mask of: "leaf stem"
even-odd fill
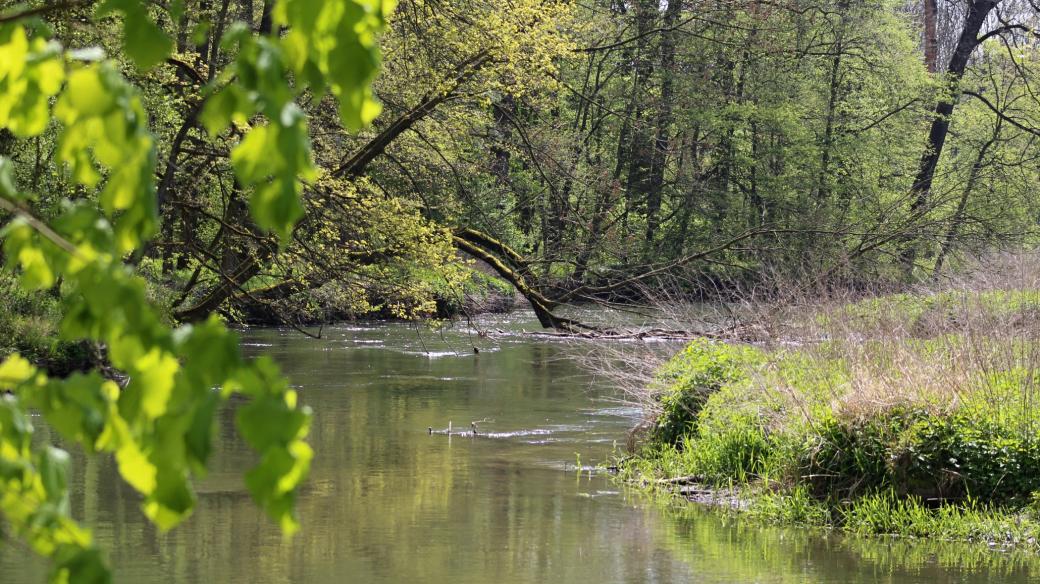
[[[6,198],[0,196],[0,209],[5,210],[23,219],[34,229],[44,237],[49,240],[60,248],[74,256],[80,256],[78,249],[73,244],[56,232],[48,225],[27,211]]]

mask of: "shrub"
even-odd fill
[[[797,321],[818,326],[806,335],[785,337],[768,351],[701,340],[690,344],[661,368],[650,387],[660,412],[648,435],[649,445],[629,465],[637,477],[697,477],[708,484],[740,486],[755,516],[784,522],[837,526],[858,533],[892,533],[1017,544],[1040,541],[1040,411],[1035,407],[1040,399],[1040,290],[1010,287],[1006,289],[942,290],[925,295],[900,294],[861,301],[839,309],[817,310],[812,318]],[[668,480],[646,484],[669,486]]]
[[[0,359],[15,352],[54,375],[65,375],[71,372],[89,369],[95,361],[94,352],[86,341],[72,342],[57,338],[57,326],[61,316],[59,299],[46,292],[28,293],[19,287],[13,277],[5,273],[0,273]]]
[[[727,384],[747,379],[749,369],[764,361],[764,355],[753,348],[729,345],[704,339],[699,339],[690,343],[679,353],[665,364],[654,381],[659,391],[660,412],[652,426],[650,434],[651,441],[671,445],[678,445],[683,437],[693,431],[698,414],[710,396]]]
[[[898,408],[861,420],[828,419],[818,427],[817,446],[806,453],[802,466],[817,495],[846,497],[886,489],[902,497],[914,496],[927,500],[960,500],[970,497],[997,502],[1022,502],[1040,488],[1040,441],[1013,428],[986,418],[977,409],[964,409],[945,415],[908,408]]]

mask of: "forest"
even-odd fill
[[[245,480],[253,499],[289,534],[297,528],[293,505],[313,457],[306,440],[311,413],[271,359],[246,360],[229,325],[276,326],[320,339],[324,325],[346,321],[439,322],[513,308],[529,308],[540,326],[562,335],[606,333],[572,314],[574,307],[631,308],[680,303],[803,302],[823,290],[849,300],[949,285],[997,254],[1031,253],[1040,235],[1040,89],[1035,86],[1040,59],[1040,6],[1029,0],[31,0],[0,3],[0,223],[4,254],[0,292],[0,513],[35,551],[52,559],[54,581],[101,582],[110,577],[99,549],[68,512],[67,453],[33,438],[28,411],[41,412],[64,442],[115,455],[119,472],[141,497],[145,516],[165,530],[187,519],[197,499],[191,485],[206,470],[221,402],[244,399],[233,423],[258,458]],[[650,441],[676,448],[626,477],[644,482],[701,462],[676,462],[706,398],[697,390],[672,432],[658,372],[645,405],[657,417]],[[785,339],[900,338],[892,322],[916,322],[938,304],[897,295],[900,312],[869,333],[860,329],[864,304],[846,303],[842,316],[814,316],[821,330],[791,332]],[[664,364],[665,376],[700,375],[698,367],[737,360],[758,368],[765,358],[688,346],[689,372]],[[987,297],[959,324],[985,314],[984,335],[996,335],[992,305],[1011,302],[1017,319],[1034,301]],[[928,339],[964,331],[929,322]],[[693,383],[718,390],[734,381],[728,377]]]
[[[684,292],[741,288],[779,279],[837,277],[858,285],[895,285],[935,277],[961,257],[1031,243],[1039,214],[1029,188],[1035,183],[1036,98],[1032,88],[1035,11],[1029,3],[743,3],[401,2],[379,40],[383,62],[365,115],[373,125],[355,133],[362,119],[339,119],[333,97],[300,100],[314,161],[298,202],[271,195],[277,212],[298,220],[282,244],[248,218],[251,185],[240,176],[233,151],[241,133],[209,117],[234,110],[238,91],[209,94],[214,81],[234,75],[240,22],[256,34],[271,34],[273,3],[226,1],[149,7],[171,44],[169,55],[145,74],[131,72],[158,143],[157,194],[162,230],[133,260],[165,293],[163,301],[176,321],[197,321],[216,311],[236,321],[302,323],[358,316],[426,317],[451,311],[466,293],[490,287],[471,268],[475,260],[523,294],[548,326],[566,326],[552,312],[559,304],[632,299],[663,276],[680,277]],[[40,194],[33,210],[44,218],[54,214],[77,187],[52,165],[56,139],[50,129],[29,141],[6,136],[1,152],[16,161],[16,179]],[[95,8],[77,5],[47,17],[58,38],[120,54],[115,26],[78,26]],[[257,153],[280,166],[274,152]]]

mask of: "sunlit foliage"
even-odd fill
[[[120,64],[93,48],[63,47],[38,22],[12,16],[0,19],[0,126],[22,138],[39,137],[52,124],[57,124],[57,157],[80,196],[63,202],[53,221],[44,222],[30,211],[34,195],[17,186],[13,160],[0,160],[0,207],[12,217],[1,231],[8,269],[16,270],[26,290],[57,289],[63,300],[62,337],[91,339],[106,349],[110,364],[126,378],[122,385],[95,372],[51,379],[17,354],[0,363],[0,510],[12,531],[53,562],[52,579],[61,582],[104,582],[110,577],[88,531],[70,520],[66,479],[68,454],[34,439],[28,408],[36,410],[66,440],[94,453],[113,453],[123,479],[143,496],[142,511],[159,527],[167,530],[186,518],[194,505],[191,479],[204,473],[211,446],[214,413],[233,393],[248,398],[235,417],[240,435],[258,452],[258,462],[244,479],[254,498],[288,534],[297,528],[292,509],[296,490],[306,476],[312,454],[305,440],[310,414],[270,360],[244,361],[234,336],[216,319],[170,329],[147,300],[145,284],[128,263],[157,231],[156,143],[138,90],[122,76]],[[290,34],[255,36],[239,27],[225,41],[239,44],[233,69],[212,81],[203,119],[214,135],[234,122],[241,138],[232,158],[239,182],[251,188],[250,207],[257,223],[286,239],[301,210],[299,198],[303,182],[315,179],[305,116],[294,100],[300,93],[329,91],[339,99],[339,113],[346,127],[361,127],[379,111],[368,87],[379,64],[375,38],[392,4],[383,0],[281,1],[273,19]],[[173,45],[140,2],[115,0],[101,4],[97,19],[117,12],[123,20],[125,52],[140,71],[164,61]],[[293,75],[307,83],[289,83]]]

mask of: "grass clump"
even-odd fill
[[[698,414],[709,398],[723,387],[738,381],[745,375],[744,369],[764,360],[764,355],[751,347],[734,346],[701,339],[690,343],[661,368],[655,380],[656,416],[649,435],[653,441],[674,446],[679,445],[683,438],[694,431]]]

